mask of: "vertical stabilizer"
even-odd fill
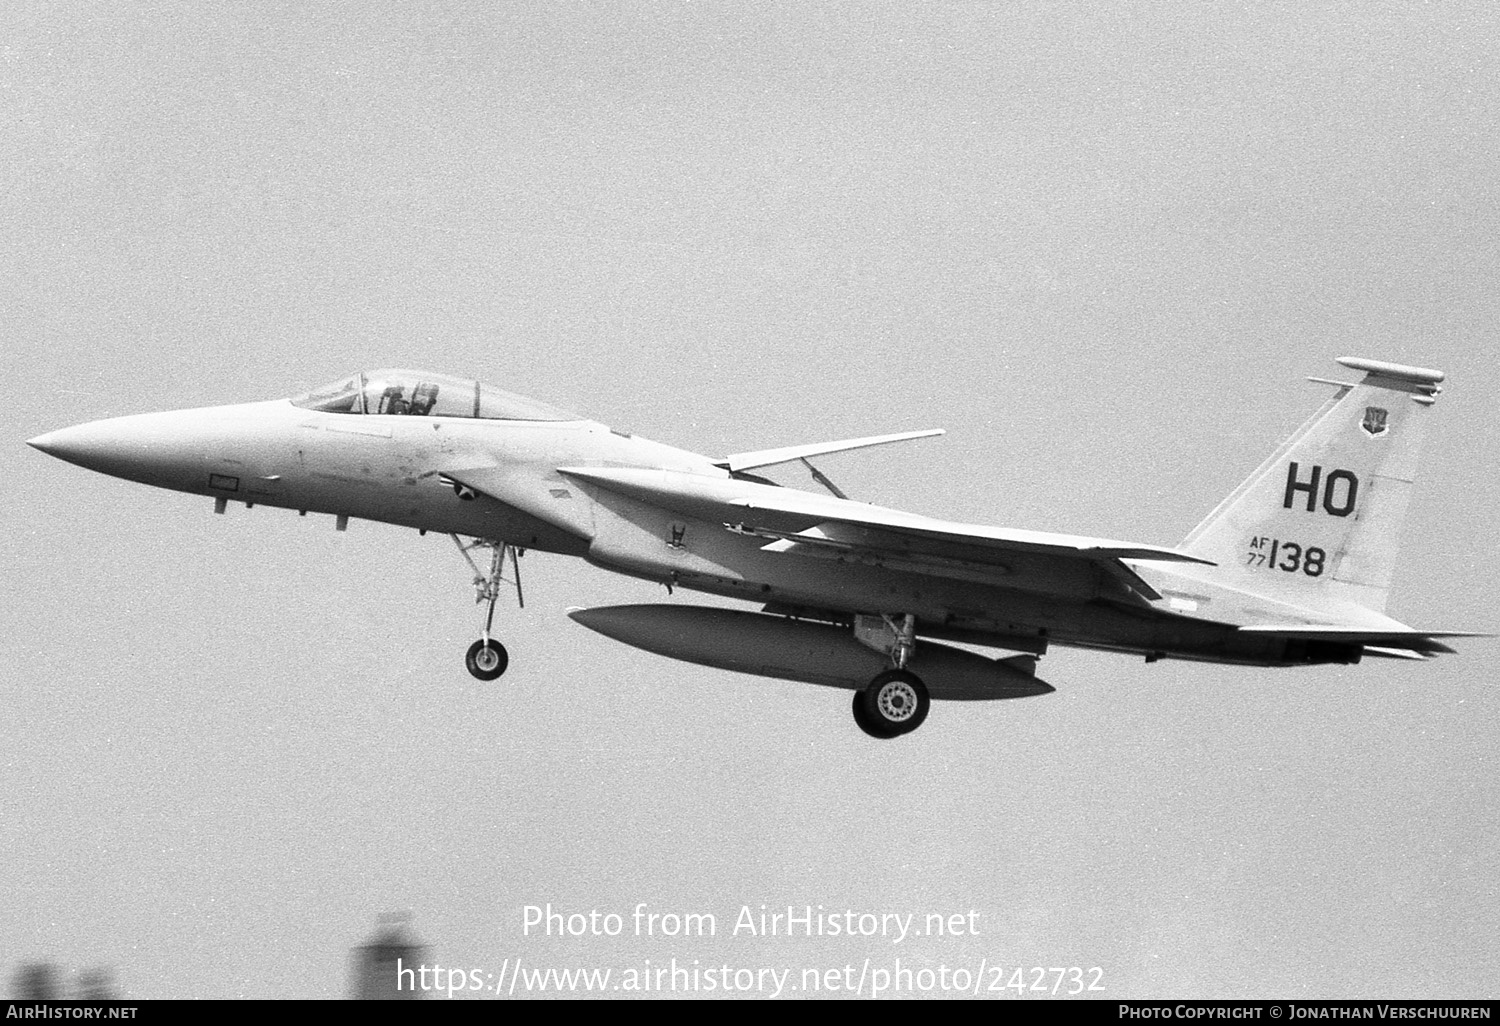
[[[1203,574],[1233,587],[1311,608],[1341,606],[1352,603],[1383,613],[1387,600],[1400,532],[1413,485],[1425,426],[1445,375],[1439,371],[1344,356],[1338,363],[1365,374],[1358,384],[1320,381],[1337,386],[1337,392],[1289,439],[1187,537],[1179,549],[1220,564]]]

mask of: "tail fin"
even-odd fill
[[[1209,574],[1226,585],[1313,608],[1352,603],[1384,613],[1400,532],[1413,485],[1424,428],[1445,374],[1439,371],[1346,357],[1337,362],[1366,375],[1358,384],[1313,380],[1338,386],[1335,394],[1285,443],[1186,537],[1178,549],[1219,563]]]

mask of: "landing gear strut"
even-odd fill
[[[888,655],[896,666],[875,676],[868,686],[854,695],[853,713],[856,724],[868,735],[881,739],[889,739],[916,730],[925,720],[930,709],[930,695],[920,677],[905,668],[915,649],[915,618],[908,613],[899,624],[889,616],[856,618],[855,637],[865,645]]]
[[[499,678],[508,668],[508,654],[504,646],[491,636],[495,607],[500,591],[500,585],[505,582],[503,575],[505,560],[509,554],[513,571],[513,580],[519,606],[524,609],[524,601],[519,572],[519,558],[525,551],[511,544],[485,539],[475,539],[467,545],[456,535],[449,535],[474,572],[473,582],[476,594],[476,603],[487,603],[487,612],[481,638],[471,645],[466,655],[466,665],[472,676],[484,681],[491,681]],[[482,571],[471,554],[475,549],[489,549],[491,554],[488,571]]]

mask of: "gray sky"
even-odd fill
[[[1409,519],[1390,613],[1420,627],[1496,630],[1498,209],[1500,17],[1489,4],[731,5],[21,3],[0,8],[0,362],[11,382],[0,502],[0,987],[24,959],[112,966],[131,997],[342,996],[349,953],[385,910],[406,908],[444,966],[706,964],[825,968],[854,963],[1102,967],[1106,996],[1496,996],[1496,699],[1487,640],[1436,662],[1262,672],[1056,650],[1040,666],[1056,695],[987,705],[937,705],[921,732],[893,744],[870,743],[850,722],[847,693],[690,667],[616,645],[567,621],[567,606],[665,599],[662,590],[541,553],[525,559],[528,608],[501,613],[513,669],[488,686],[464,673],[461,654],[480,626],[464,565],[445,538],[258,507],[214,518],[208,501],[91,475],[24,447],[25,437],[99,417],[288,395],[365,366],[414,366],[478,377],[656,439],[711,454],[936,425],[947,437],[823,461],[851,496],[962,520],[1174,544],[1312,410],[1338,354],[1397,360],[1450,372]],[[978,937],[886,941],[726,937],[741,904],[980,914]],[[522,906],[550,902],[565,910],[715,912],[721,936],[697,941],[521,937]]]

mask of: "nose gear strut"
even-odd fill
[[[476,592],[476,603],[487,603],[487,612],[481,638],[470,647],[466,656],[466,667],[474,677],[486,681],[498,679],[508,667],[508,654],[504,646],[490,635],[501,583],[507,583],[503,575],[506,556],[510,557],[518,606],[524,609],[524,596],[520,579],[519,560],[526,550],[502,541],[476,538],[467,545],[455,534],[449,535],[474,572],[473,584]],[[491,557],[488,571],[482,571],[471,552],[488,548]]]

